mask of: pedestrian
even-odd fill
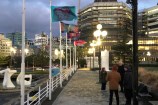
[[[113,97],[113,93],[115,93],[117,105],[119,105],[119,94],[118,93],[119,83],[121,79],[121,77],[119,73],[117,72],[118,68],[118,66],[117,65],[113,65],[112,70],[113,71],[110,71],[107,75],[107,79],[106,77],[107,83],[109,80],[109,89],[110,93],[109,100],[109,105],[112,105]]]
[[[124,91],[126,100],[126,104],[124,105],[131,105],[132,93],[132,74],[130,66],[126,66],[128,65],[124,66],[125,73],[124,78],[124,84],[123,82],[124,86]]]
[[[106,79],[107,73],[104,67],[103,67],[100,72],[101,85],[101,90],[106,90]]]
[[[124,73],[125,73],[124,69],[124,65],[122,61],[123,60],[120,60],[118,66],[118,72],[120,73],[121,77],[121,81],[119,82],[121,90],[119,91],[124,92],[123,82],[124,78]]]

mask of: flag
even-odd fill
[[[71,32],[78,33],[79,31],[79,29],[77,25],[70,25],[69,28],[69,32]]]
[[[67,24],[62,22],[60,23],[61,25],[61,31],[62,33],[70,31],[69,30],[69,24]]]
[[[52,18],[52,22],[56,22],[66,20],[67,21],[71,21],[75,19],[77,19],[77,17],[75,13],[76,13],[75,10],[76,12],[75,6],[60,6],[62,7],[58,6],[51,6],[51,12]]]
[[[82,46],[87,43],[86,41],[82,40],[76,40],[78,41],[74,41],[74,45],[77,46]]]
[[[70,32],[68,34],[68,38],[73,39],[71,38],[77,37],[81,34],[80,33],[76,33]]]

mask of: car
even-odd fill
[[[43,71],[46,70],[41,68],[41,67],[39,67],[35,69],[40,71],[42,70]]]

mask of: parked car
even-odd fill
[[[46,70],[41,68],[41,67],[39,67],[35,69],[40,71],[42,70],[43,71]]]

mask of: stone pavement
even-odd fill
[[[107,91],[103,92],[100,90],[101,84],[98,84],[98,72],[96,71],[90,71],[82,69],[83,70],[78,70],[71,79],[58,96],[53,105],[108,105],[109,96],[109,92],[107,88]],[[124,95],[123,94],[119,92],[120,100],[120,105],[124,105],[125,101]],[[116,105],[115,96],[113,100],[113,105]],[[107,87],[108,89],[108,86]]]

